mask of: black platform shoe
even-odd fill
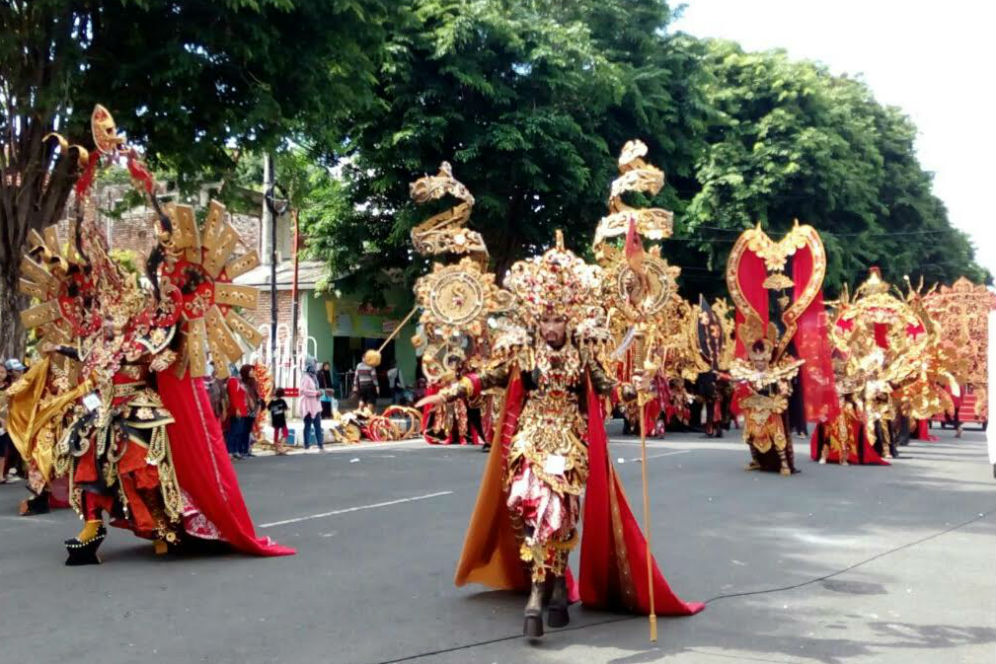
[[[566,577],[560,576],[553,579],[553,588],[550,597],[547,616],[547,625],[552,628],[559,628],[566,627],[570,621],[568,609],[568,597],[566,581]]]
[[[50,513],[49,499],[47,493],[42,494],[22,501],[19,506],[19,514],[22,516],[32,516],[42,514]]]
[[[83,541],[75,537],[64,541],[69,555],[65,563],[68,566],[76,566],[96,564],[102,563],[96,552],[106,535],[106,529],[102,524],[98,529],[97,534],[89,540]]]
[[[524,636],[531,638],[539,638],[543,636],[542,604],[543,592],[544,588],[543,584],[534,582],[524,612]]]

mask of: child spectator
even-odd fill
[[[277,388],[275,394],[275,398],[271,400],[267,406],[271,416],[271,422],[274,432],[274,442],[275,452],[280,455],[287,454],[285,444],[288,434],[286,418],[286,413],[288,409],[288,405],[284,398],[285,392],[283,388]]]

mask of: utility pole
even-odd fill
[[[299,303],[298,281],[299,271],[299,212],[295,207],[292,211],[294,225],[293,234],[293,273],[292,292],[291,347],[292,356],[297,359]],[[295,381],[294,387],[297,386]]]
[[[272,154],[268,152],[264,155],[263,174],[264,197],[262,213],[264,243],[269,241],[270,280],[271,312],[270,339],[270,368],[274,386],[278,384],[277,369],[277,335],[278,313],[277,272],[277,237],[276,220],[272,198],[274,194],[274,170]],[[265,249],[263,253],[267,257]]]

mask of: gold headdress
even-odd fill
[[[869,270],[869,275],[866,281],[859,286],[855,292],[856,297],[886,294],[891,290],[891,285],[882,279],[881,272],[878,267],[873,266]]]
[[[755,315],[750,314],[740,328],[741,337],[746,348],[749,359],[753,362],[759,360],[772,361],[778,338],[777,331],[774,325],[769,323],[767,331],[765,331],[761,319]]]
[[[564,248],[562,231],[556,231],[556,245],[541,256],[519,261],[512,265],[505,279],[505,285],[516,297],[528,324],[535,325],[543,317],[551,314],[564,316],[572,326],[581,320],[585,306],[591,303],[599,284],[599,268],[586,263],[572,252]]]

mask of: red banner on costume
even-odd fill
[[[831,358],[832,350],[827,331],[827,321],[821,289],[806,310],[798,319],[795,346],[800,359],[804,360],[800,375],[804,398],[805,417],[807,421],[827,422],[839,414],[839,404]],[[793,299],[798,300],[805,285],[809,283],[813,270],[813,255],[809,246],[796,251],[793,260],[793,279],[796,286]]]
[[[743,295],[760,318],[765,332],[769,322],[769,311],[768,292],[764,285],[767,274],[764,260],[752,251],[745,251],[741,258],[738,271],[736,277]],[[746,319],[738,305],[736,315],[737,332],[736,337],[736,356],[742,358],[746,357],[747,351],[741,337],[740,328]]]

